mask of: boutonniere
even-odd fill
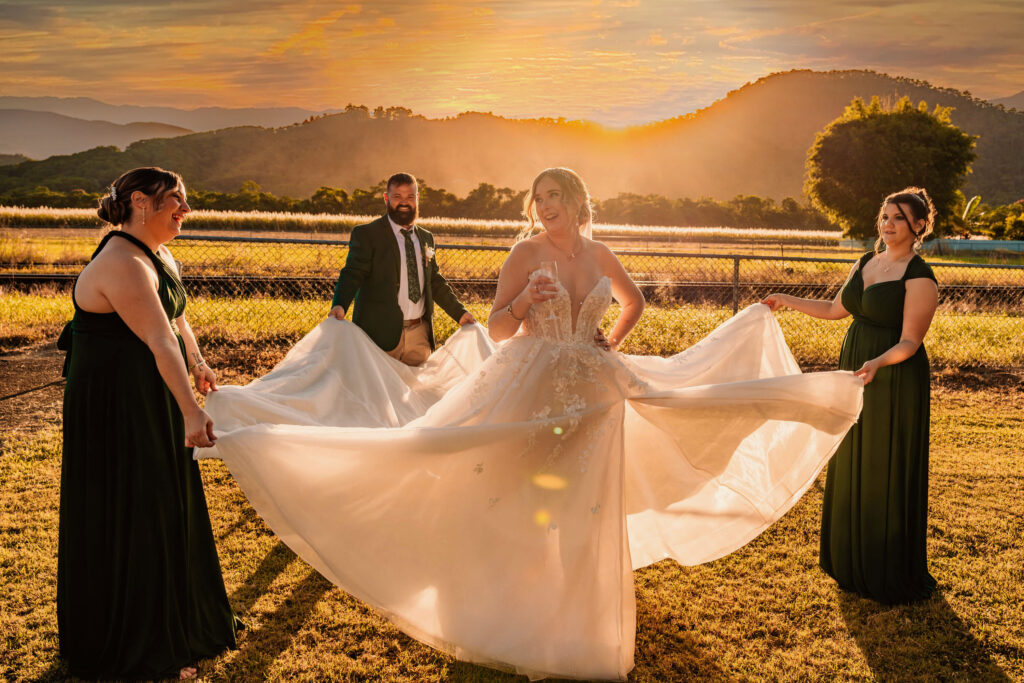
[[[435,254],[434,248],[430,246],[426,246],[424,250],[425,257],[428,261],[433,259]]]

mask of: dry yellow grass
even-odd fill
[[[782,520],[746,547],[723,560],[688,569],[666,561],[635,573],[638,617],[635,681],[720,680],[1024,680],[1024,547],[1024,458],[1018,445],[1024,422],[1020,389],[938,389],[934,393],[929,539],[930,565],[941,587],[936,596],[915,606],[885,607],[841,592],[816,566],[821,482]],[[452,660],[406,637],[385,620],[323,579],[275,538],[254,513],[222,464],[205,460],[200,464],[230,601],[249,626],[236,650],[201,663],[201,675],[208,681],[304,680],[459,681],[525,680]],[[4,442],[0,463],[0,679],[15,681],[58,681],[66,677],[58,655],[54,607],[60,432],[50,425]],[[284,348],[248,361],[233,355],[228,375],[240,382],[278,359]],[[228,357],[214,350],[210,360],[226,369]]]
[[[320,322],[327,313],[326,299],[236,298],[198,296],[191,299],[186,314],[202,342],[220,344],[294,342]],[[925,341],[932,362],[939,366],[1024,367],[1024,346],[1018,342],[1023,322],[1019,315],[978,311],[971,313],[940,309]],[[666,306],[649,304],[640,322],[621,349],[628,353],[667,355],[694,344],[732,315],[731,307],[689,304]],[[24,293],[0,289],[0,352],[54,338],[73,313],[68,293]],[[848,321],[821,321],[787,310],[776,315],[795,355],[801,363],[818,366],[835,365]],[[435,315],[437,339],[444,340],[456,329],[453,321],[437,308]],[[489,303],[469,303],[470,310],[481,320],[486,320]],[[610,326],[619,309],[613,305],[605,319],[606,327]]]

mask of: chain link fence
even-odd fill
[[[171,245],[191,298],[188,314],[194,328],[207,338],[263,340],[294,339],[318,324],[327,313],[337,276],[347,257],[347,242],[326,240],[182,235]],[[668,252],[615,249],[622,263],[644,292],[649,308],[622,350],[640,353],[672,353],[694,343],[737,311],[776,291],[809,298],[833,298],[847,277],[854,259]],[[940,306],[925,343],[934,364],[953,367],[1024,367],[1024,266],[931,262],[939,284]],[[436,257],[440,270],[480,319],[485,317],[508,246],[437,245]],[[783,310],[777,317],[796,356],[805,365],[834,365],[848,321],[825,321]],[[0,282],[20,288],[48,283],[65,289],[82,265],[69,258],[44,266],[4,268]],[[454,323],[439,311],[437,335],[442,339],[454,329]]]

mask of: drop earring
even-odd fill
[[[142,225],[146,225],[146,213],[145,206],[142,206]]]

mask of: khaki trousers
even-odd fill
[[[388,355],[410,366],[417,366],[423,363],[429,356],[431,352],[427,330],[427,324],[424,320],[410,327],[404,327],[398,344],[393,350],[387,351]]]

